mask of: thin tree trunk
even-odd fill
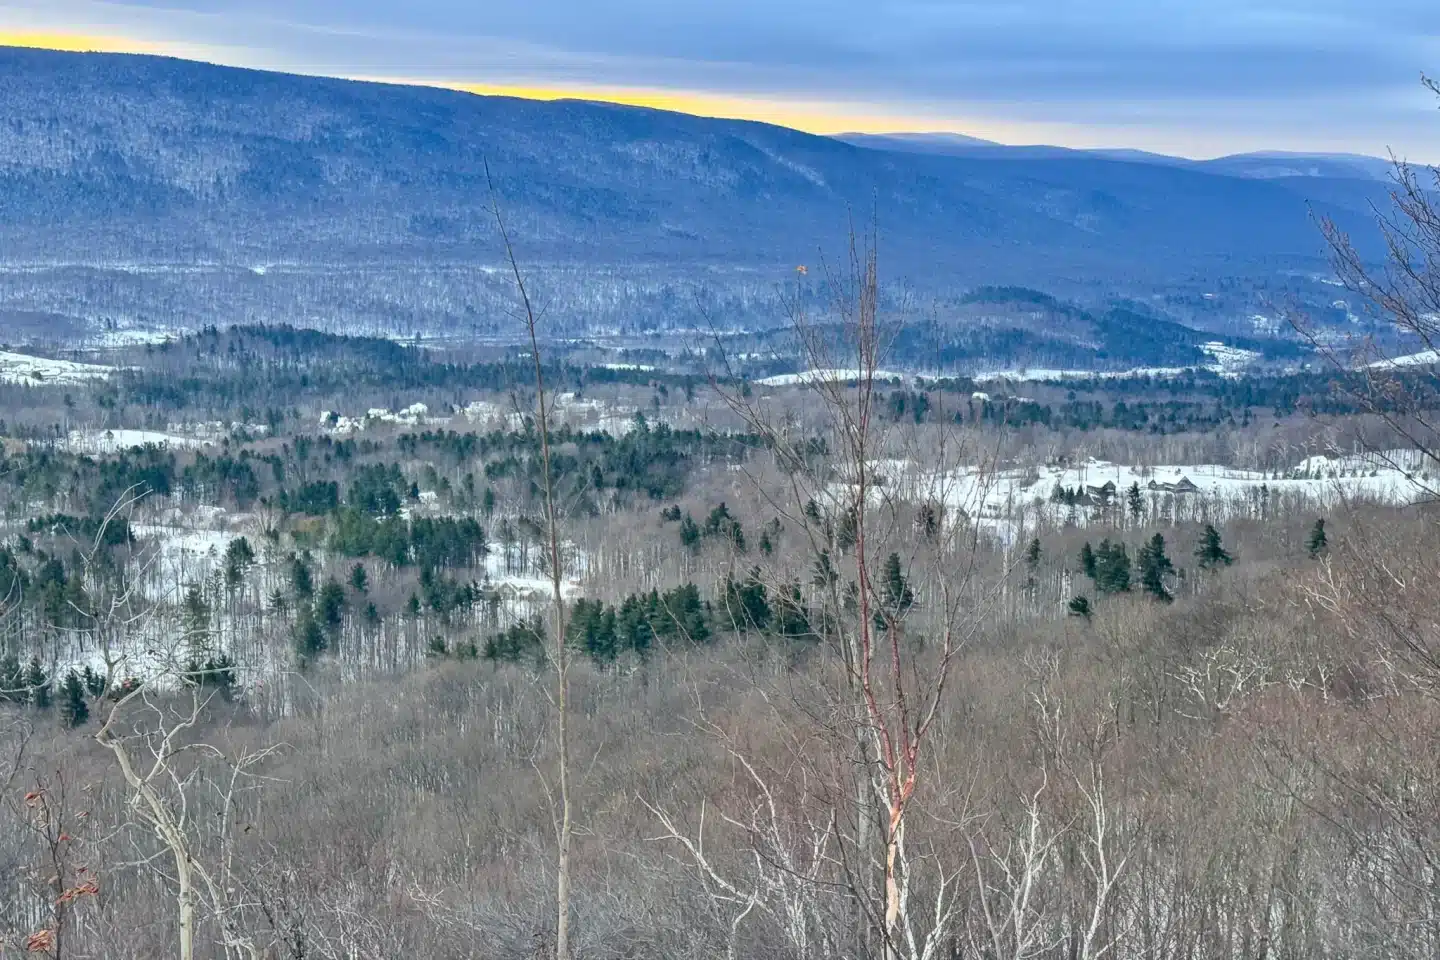
[[[525,313],[525,320],[530,341],[537,398],[537,421],[542,455],[543,487],[553,605],[553,644],[556,673],[557,749],[559,804],[557,831],[556,891],[557,920],[555,954],[556,960],[569,960],[571,953],[569,939],[571,870],[570,856],[573,831],[569,776],[568,683],[568,657],[562,571],[552,469],[546,394],[537,331],[537,318],[501,214],[494,185],[489,182],[494,212]]]

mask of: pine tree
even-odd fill
[[[366,594],[368,590],[368,576],[365,568],[362,564],[357,562],[352,568],[350,573],[349,582],[353,590],[362,595]]]
[[[1083,595],[1076,595],[1068,602],[1068,610],[1071,615],[1082,617],[1087,620],[1091,617],[1092,611],[1090,603],[1087,597]]]
[[[210,622],[211,612],[209,604],[205,600],[201,586],[198,582],[190,584],[183,601],[183,611],[182,615],[188,665],[198,664],[203,658],[210,645]]]
[[[107,686],[107,679],[105,675],[95,670],[91,665],[87,664],[83,667],[82,678],[87,691],[92,698],[100,698],[105,695]]]
[[[25,703],[29,701],[30,693],[25,670],[18,658],[13,654],[7,654],[0,662],[0,701],[15,703]]]
[[[1129,510],[1132,520],[1138,521],[1143,513],[1144,507],[1143,499],[1140,487],[1137,481],[1132,484],[1127,493],[1127,498]]]
[[[26,682],[29,692],[28,698],[30,703],[39,709],[47,709],[51,704],[51,687],[50,682],[37,656],[32,656],[26,674]]]
[[[1317,559],[1328,547],[1328,540],[1325,528],[1325,520],[1321,518],[1316,520],[1307,539],[1306,547],[1311,559]]]
[[[1027,571],[1025,586],[1027,594],[1033,595],[1037,588],[1037,580],[1036,576],[1042,557],[1042,549],[1039,539],[1035,538],[1030,543],[1025,554],[1025,563]]]
[[[1230,566],[1233,562],[1233,558],[1223,547],[1220,534],[1212,524],[1206,524],[1200,541],[1195,552],[1199,567],[1207,570],[1217,566]]]
[[[339,631],[347,604],[346,596],[343,588],[335,580],[330,579],[322,586],[315,603],[315,617],[323,628],[333,634]]]
[[[300,556],[293,556],[291,562],[290,581],[293,594],[299,600],[309,599],[313,593],[313,577],[306,559]]]
[[[1137,558],[1141,574],[1141,581],[1145,592],[1166,603],[1170,602],[1174,599],[1165,585],[1165,577],[1174,573],[1174,567],[1165,552],[1165,542],[1162,534],[1156,533],[1140,551]]]
[[[1083,545],[1080,552],[1080,562],[1082,570],[1086,576],[1093,580],[1097,579],[1097,563],[1096,556],[1089,542],[1087,540]]]
[[[72,729],[83,725],[89,720],[89,709],[86,700],[86,689],[80,676],[72,669],[67,674],[61,687],[60,715],[65,726]]]
[[[914,594],[904,573],[898,553],[892,552],[887,558],[884,565],[882,582],[885,601],[891,615],[898,619],[904,617],[914,602]]]
[[[302,664],[326,650],[327,644],[324,632],[308,607],[303,609],[294,626],[294,638],[296,649]]]
[[[233,590],[240,586],[246,573],[256,558],[254,551],[246,537],[242,536],[232,541],[227,548],[224,561],[224,576],[227,587]]]
[[[1129,592],[1131,584],[1131,562],[1124,543],[1112,543],[1107,539],[1102,541],[1094,554],[1095,584],[1100,593],[1110,594]]]
[[[700,529],[690,514],[686,513],[680,522],[679,537],[682,545],[689,548],[695,548],[701,537]]]

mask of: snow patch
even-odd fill
[[[75,384],[104,379],[114,372],[115,367],[42,357],[9,352],[0,352],[0,382],[35,385]]]
[[[841,383],[860,380],[865,374],[857,369],[813,369],[797,373],[777,375],[757,380],[757,384],[763,386],[789,386],[818,383]],[[874,372],[874,380],[908,379],[908,375],[894,371],[878,370]]]
[[[65,448],[68,452],[89,455],[98,455],[114,453],[121,450],[152,445],[180,449],[190,449],[215,445],[213,440],[195,436],[188,436],[149,430],[114,429],[110,430],[72,430],[66,439]]]

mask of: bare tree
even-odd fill
[[[542,483],[548,575],[552,589],[551,646],[555,678],[555,704],[557,720],[557,774],[558,788],[556,880],[557,917],[555,951],[556,960],[570,960],[571,851],[573,832],[569,748],[569,657],[559,529],[550,437],[551,411],[548,405],[541,352],[538,340],[538,315],[528,290],[500,206],[499,197],[487,165],[486,172],[493,212],[523,311],[523,318],[530,347],[536,394],[536,424],[539,435],[542,464]]]
[[[947,940],[954,872],[930,857],[912,857],[906,835],[956,659],[990,611],[1004,577],[987,578],[981,571],[990,558],[978,518],[993,471],[993,455],[964,441],[939,404],[931,427],[907,435],[883,419],[883,364],[901,327],[885,321],[875,236],[863,242],[852,230],[844,268],[824,270],[829,316],[813,318],[806,307],[806,269],[800,268],[790,311],[796,345],[809,368],[804,381],[821,412],[819,432],[745,390],[732,390],[713,380],[732,410],[770,445],[783,494],[756,480],[761,497],[803,541],[803,569],[776,572],[771,594],[783,597],[804,581],[814,606],[815,632],[834,654],[839,681],[830,703],[811,712],[823,729],[848,739],[852,746],[842,776],[852,782],[844,820],[854,824],[839,855],[857,899],[862,944],[873,932],[886,959],[931,957]],[[913,883],[922,862],[932,870],[928,882],[941,898],[920,931]]]

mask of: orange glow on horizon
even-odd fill
[[[849,132],[882,133],[953,130],[998,139],[1023,135],[1020,131],[1000,129],[993,123],[957,124],[954,118],[910,115],[876,106],[759,95],[744,96],[713,92],[624,86],[554,86],[535,84],[435,80],[373,75],[349,77],[354,80],[449,89],[485,96],[503,96],[546,101],[574,99],[664,110],[712,118],[758,121],[821,135]],[[35,30],[0,30],[0,47],[7,46],[78,52],[157,54],[195,58],[196,49],[118,36]]]
[[[38,31],[14,31],[0,30],[0,46],[53,50],[67,52],[144,53],[162,53],[161,48],[157,45],[142,41],[118,37]]]
[[[738,96],[719,93],[637,87],[562,87],[384,79],[384,81],[440,87],[486,96],[504,96],[547,101],[567,99],[585,100],[664,110],[706,117],[764,122],[816,134],[832,134],[848,132],[884,133],[947,130],[951,125],[935,118],[899,115],[837,102],[821,102],[759,96]]]

